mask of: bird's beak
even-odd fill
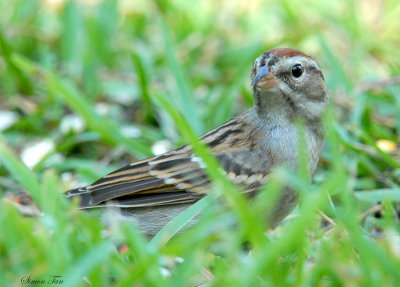
[[[269,67],[267,66],[264,66],[260,67],[257,74],[254,79],[252,83],[253,88],[266,89],[270,89],[276,87],[278,83],[277,79],[273,74],[269,73]]]

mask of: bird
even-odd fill
[[[303,52],[292,48],[275,48],[264,52],[255,60],[251,73],[251,85],[253,92],[254,103],[251,108],[201,136],[200,139],[214,155],[230,180],[241,187],[243,191],[254,195],[268,180],[268,175],[280,166],[295,170],[299,164],[298,137],[298,119],[304,122],[304,131],[308,163],[307,167],[310,179],[314,175],[323,146],[322,114],[328,102],[328,95],[323,74],[314,59]],[[151,237],[176,216],[200,199],[212,191],[212,183],[204,169],[204,163],[194,154],[190,145],[186,144],[160,155],[135,162],[108,174],[87,186],[67,191],[67,197],[80,199],[80,208],[85,209],[112,206],[118,207],[123,217],[134,221],[143,233]],[[294,189],[285,187],[281,192],[272,212],[269,225],[276,226],[296,207],[298,195]]]

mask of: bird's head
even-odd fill
[[[265,51],[261,56],[257,58],[254,64],[252,74],[252,86],[254,91],[255,105],[256,111],[262,115],[268,113],[272,110],[276,109],[278,105],[282,106],[287,113],[291,113],[295,116],[302,116],[308,119],[319,118],[325,107],[328,100],[327,91],[323,75],[320,69],[314,60],[309,56],[298,50],[287,48],[279,48]]]

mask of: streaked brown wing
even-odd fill
[[[249,191],[254,189],[258,189],[261,185],[268,171],[269,171],[268,162],[264,155],[252,152],[248,150],[243,150],[241,151],[237,151],[227,154],[217,154],[217,157],[221,165],[227,173],[228,178],[232,180],[233,182],[242,186]]]
[[[81,207],[86,208],[99,206],[106,201],[112,200],[115,205],[123,207],[156,206],[170,204],[188,203],[196,201],[210,191],[210,182],[203,169],[201,160],[193,155],[189,147],[186,145],[165,154],[128,165],[107,175],[86,187],[69,191],[68,196],[81,196]],[[243,123],[239,118],[235,118],[204,135],[202,139],[216,156],[229,176],[234,182],[242,185],[250,191],[259,187],[265,175],[269,165],[265,156],[254,151],[255,142],[251,139],[256,136],[254,130],[248,128],[244,130]]]
[[[208,179],[197,162],[192,162],[192,153],[181,153],[171,152],[166,154],[126,166],[107,175],[90,185],[83,188],[72,190],[67,193],[68,197],[81,196],[81,206],[85,208],[97,206],[103,202],[111,200],[116,201],[116,205],[128,207],[160,205],[193,202],[200,199],[202,191],[208,189],[209,183]]]

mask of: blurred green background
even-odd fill
[[[22,285],[21,277],[48,278],[49,274],[63,275],[63,286],[155,286],[191,286],[205,282],[213,286],[239,285],[310,286],[395,286],[400,284],[400,248],[398,203],[400,199],[400,151],[399,147],[400,113],[400,2],[396,0],[380,1],[238,1],[152,1],[138,0],[126,1],[0,0],[0,190],[1,194],[0,221],[3,230],[0,235],[0,286]],[[161,97],[181,115],[196,135],[200,135],[251,106],[250,72],[253,62],[263,51],[276,47],[297,48],[314,57],[324,73],[330,96],[330,104],[325,122],[327,141],[314,182],[311,186],[295,175],[283,178],[302,189],[315,191],[319,200],[306,194],[301,208],[280,227],[263,235],[263,224],[255,222],[241,224],[238,231],[225,226],[224,212],[208,208],[199,227],[159,244],[150,244],[131,226],[122,225],[106,232],[98,218],[81,214],[60,196],[63,191],[88,183],[124,164],[168,150],[188,140],[190,133],[156,97]],[[237,214],[257,219],[258,210],[238,204],[232,208]],[[242,241],[249,241],[255,249],[251,254],[243,253]],[[117,252],[112,246],[126,243],[129,248],[126,252]],[[186,214],[175,224],[180,227],[190,215]],[[310,216],[303,216],[302,207],[309,208]],[[176,256],[185,260],[182,264],[173,261]]]

